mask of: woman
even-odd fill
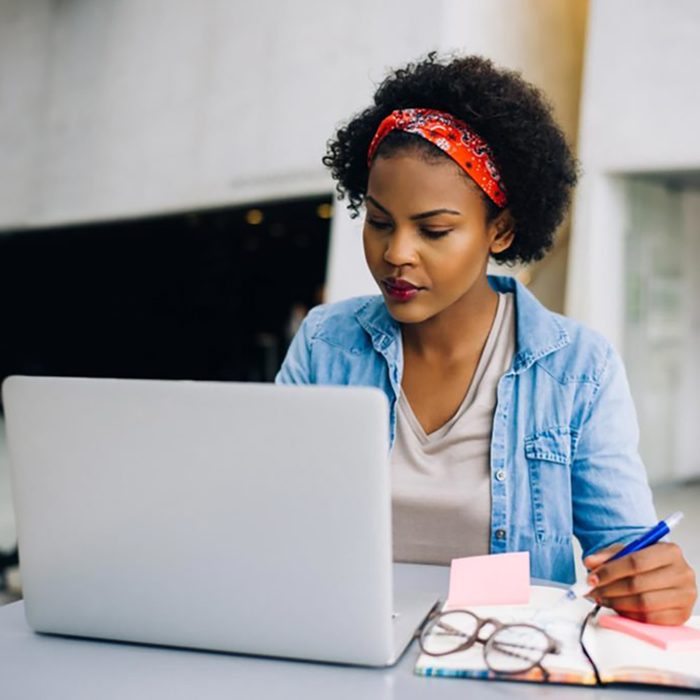
[[[339,130],[324,159],[355,217],[365,207],[363,239],[367,264],[383,295],[320,306],[310,312],[294,340],[276,380],[281,383],[370,385],[383,388],[389,400],[395,560],[446,563],[455,556],[529,550],[534,577],[569,582],[575,579],[571,537],[581,541],[593,597],[629,617],[661,624],[682,624],[690,615],[696,596],[694,575],[676,544],[661,543],[602,566],[606,558],[657,520],[637,447],[636,420],[622,364],[612,347],[598,334],[545,309],[523,286],[510,277],[487,276],[487,262],[536,261],[551,247],[555,230],[565,213],[576,178],[576,164],[543,96],[516,73],[495,68],[488,60],[473,56],[444,63],[434,55],[393,73],[378,88],[372,105]]]

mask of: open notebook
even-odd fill
[[[700,651],[668,651],[625,634],[593,624],[588,626],[584,641],[591,656],[597,665],[603,683],[632,683],[671,686],[700,689]],[[561,644],[561,653],[547,656],[542,663],[550,673],[549,682],[590,685],[596,685],[595,673],[580,649],[579,634],[582,621],[594,605],[581,599],[558,606],[553,605],[561,600],[563,589],[538,586],[531,586],[530,604],[513,606],[477,606],[468,608],[481,617],[492,617],[504,622],[532,622],[542,627]],[[418,675],[435,676],[487,678],[504,678],[489,671],[484,662],[482,645],[476,645],[468,650],[442,657],[434,657],[424,654],[419,655],[415,670]],[[513,680],[542,682],[542,675],[538,669],[525,674],[506,677]],[[700,629],[700,615],[691,619],[686,625]],[[598,616],[613,612],[603,608]]]

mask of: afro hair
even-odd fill
[[[541,259],[553,243],[555,233],[567,210],[577,177],[577,164],[562,132],[553,117],[551,106],[541,91],[523,79],[518,72],[495,67],[490,60],[477,56],[441,59],[433,52],[423,60],[393,71],[379,86],[374,96],[374,104],[352,118],[328,143],[323,163],[331,169],[339,199],[347,196],[352,217],[357,217],[366,192],[369,172],[367,154],[370,143],[381,121],[395,109],[418,107],[429,108],[447,112],[467,123],[489,145],[508,195],[507,207],[515,223],[515,237],[509,248],[492,256],[501,263],[529,262]],[[393,132],[380,144],[375,157],[406,147],[418,149],[427,157],[448,157],[433,144],[417,135]],[[484,195],[489,218],[495,217],[501,210]]]

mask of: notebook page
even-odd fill
[[[629,682],[656,683],[664,685],[674,685],[700,689],[700,654],[696,651],[668,651],[618,631],[595,627],[596,651],[594,658],[598,664],[603,682]],[[700,616],[695,616],[685,624],[700,630]]]

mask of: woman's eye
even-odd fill
[[[367,223],[374,228],[381,230],[385,230],[389,228],[391,224],[387,222],[371,219],[367,219]]]
[[[427,229],[423,228],[425,229],[421,229],[421,234],[428,238],[433,239],[438,239],[448,234],[452,229]]]

